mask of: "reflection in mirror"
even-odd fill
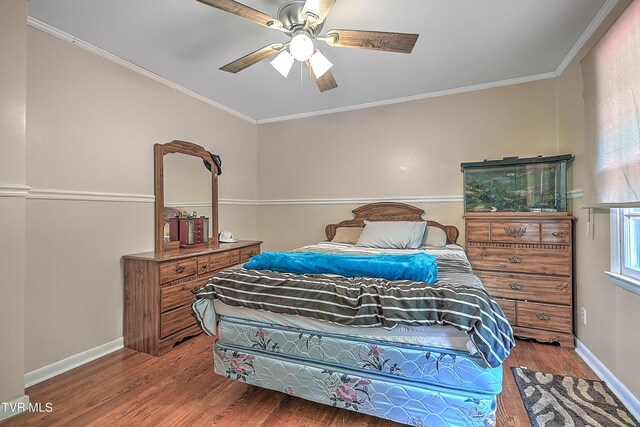
[[[164,243],[179,241],[181,247],[191,247],[199,244],[207,245],[212,233],[211,221],[212,217],[212,204],[211,173],[205,167],[201,158],[180,153],[173,153],[164,155],[163,162],[164,188]]]

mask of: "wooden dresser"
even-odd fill
[[[487,290],[501,307],[513,327],[514,335],[536,339],[545,342],[558,342],[563,346],[574,347],[573,324],[573,285],[572,281],[573,227],[573,217],[565,213],[466,213],[465,217],[467,254],[475,272],[481,279]]]
[[[260,253],[260,241],[240,241],[233,244],[221,244],[217,249],[183,249],[179,251],[157,253],[153,252],[124,256],[124,345],[129,348],[156,356],[169,352],[175,344],[187,337],[198,335],[202,331],[196,324],[190,305],[195,295],[218,270],[240,263],[247,262],[251,257]]]

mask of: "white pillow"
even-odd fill
[[[422,246],[442,247],[446,246],[447,242],[447,236],[446,232],[442,229],[437,227],[428,226],[424,235],[424,238],[422,242]]]
[[[355,246],[371,247],[389,249],[415,249],[421,246],[426,227],[426,222],[422,221],[418,222],[404,221],[365,221],[365,226]]]

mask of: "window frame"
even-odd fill
[[[631,217],[640,218],[640,212],[636,213],[627,213],[627,208],[618,209],[619,220],[618,220],[620,228],[619,230],[620,240],[619,258],[620,266],[620,273],[625,276],[631,277],[637,280],[640,280],[640,268],[638,270],[626,267],[627,239],[627,231],[625,228],[626,218]],[[640,242],[635,243],[637,246]]]
[[[632,269],[627,269],[624,264],[625,234],[624,225],[625,214],[623,208],[611,208],[610,213],[611,251],[611,261],[610,270],[604,273],[612,280],[615,285],[635,294],[640,296],[640,273],[636,275],[636,271]]]

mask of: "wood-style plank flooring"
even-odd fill
[[[212,337],[201,335],[180,345],[161,358],[125,349],[116,352],[27,389],[32,403],[53,403],[53,412],[21,414],[0,424],[2,427],[19,426],[256,426],[295,427],[307,426],[330,427],[382,427],[401,426],[396,423],[308,401],[226,379],[213,373]],[[530,425],[510,368],[520,366],[551,373],[593,378],[597,378],[573,350],[567,350],[554,346],[518,340],[517,346],[504,364],[503,393],[499,396],[498,427],[517,427]]]

